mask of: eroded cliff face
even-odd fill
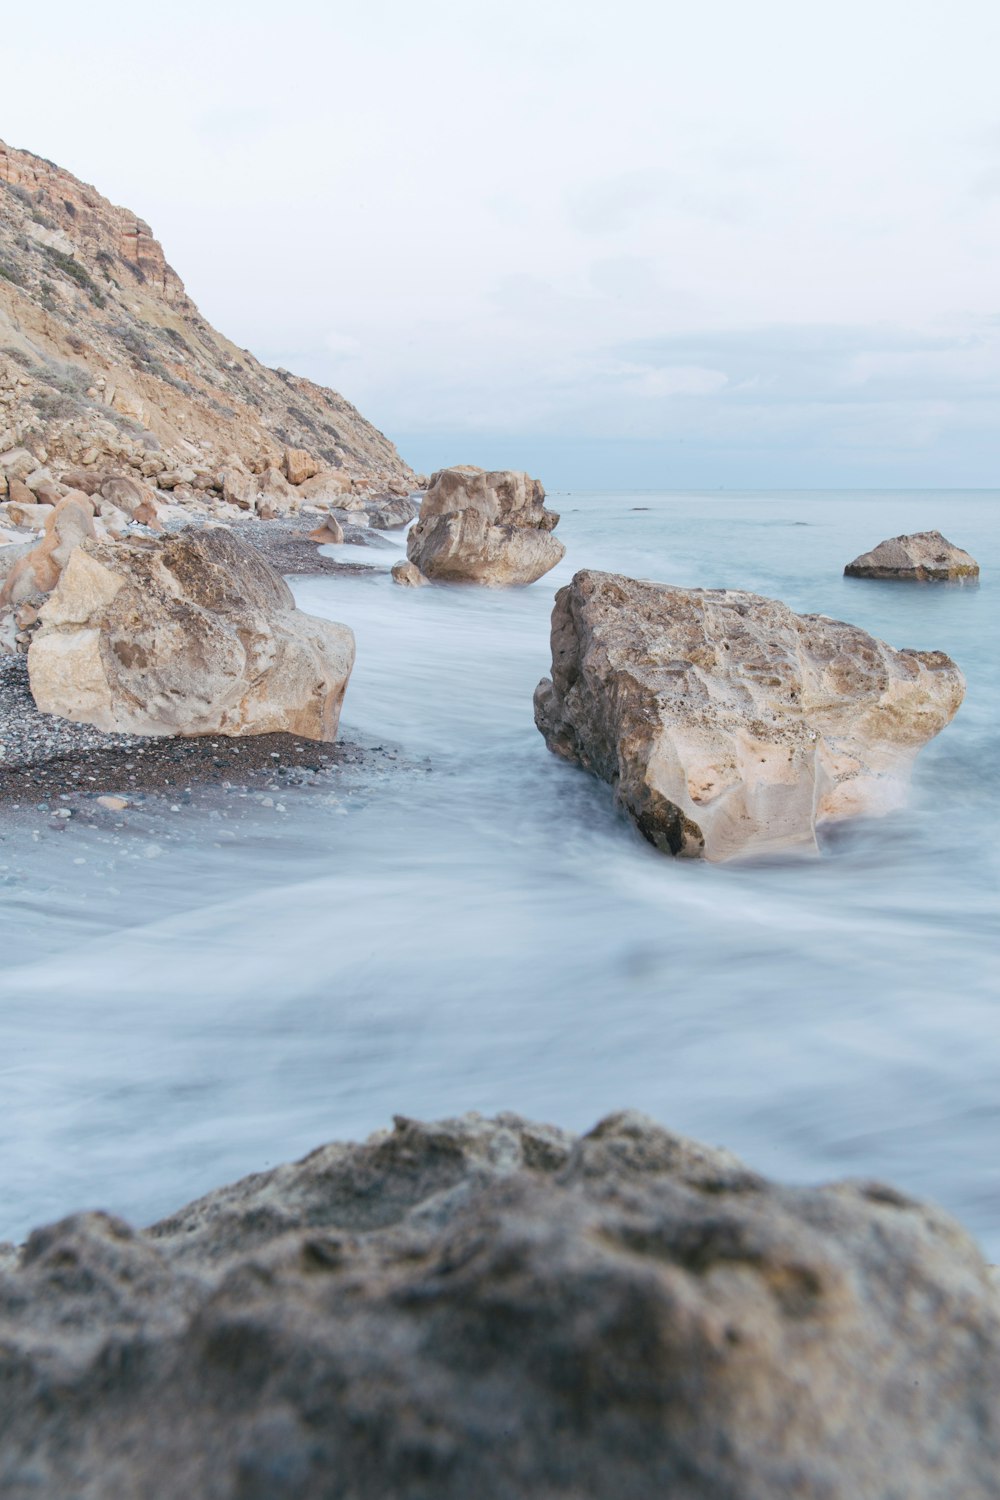
[[[412,489],[415,477],[388,440],[339,394],[284,371],[268,369],[213,329],[200,314],[148,225],[53,163],[0,143],[0,453],[23,445],[52,468],[94,464],[136,471],[157,484],[179,472],[209,481],[221,467],[237,465],[254,474],[279,465],[286,448],[307,450],[322,471],[339,471],[369,492]]]

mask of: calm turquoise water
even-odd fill
[[[1000,493],[811,494],[553,495],[569,555],[557,571],[526,592],[398,590],[385,575],[294,581],[302,607],[349,622],[358,636],[358,664],[343,717],[343,735],[397,752],[326,787],[196,796],[176,812],[154,798],[98,831],[75,819],[59,834],[38,811],[7,815],[1,848],[5,968],[0,980],[0,1239],[80,1206],[102,1206],[145,1221],[232,1177],[299,1154],[325,1139],[365,1134],[399,1112],[425,1116],[506,1108],[580,1128],[614,1107],[638,1106],[677,1130],[732,1148],[758,1168],[794,1181],[878,1176],[947,1205],[1000,1257],[1000,1005],[997,982]],[[968,699],[954,724],[921,754],[908,813],[836,833],[822,858],[732,867],[673,862],[655,854],[613,810],[609,789],[549,756],[531,721],[531,690],[548,668],[548,618],[554,589],[585,564],[688,585],[744,587],[856,622],[895,645],[946,649],[968,675]],[[843,563],[888,535],[935,526],[978,557],[984,570],[979,589],[845,581]]]

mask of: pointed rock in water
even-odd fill
[[[727,1152],[699,1145],[631,1112],[611,1116],[582,1138],[508,1114],[420,1123],[404,1119],[360,1145],[326,1145],[304,1159],[218,1190],[144,1232],[102,1213],[82,1213],[33,1232],[19,1256],[0,1245],[0,1493],[53,1500],[76,1494],[266,1500],[384,1500],[388,1496],[489,1500],[573,1496],[575,1500],[720,1500],[862,1500],[994,1500],[1000,1463],[1000,1305],[988,1268],[971,1240],[944,1214],[871,1182],[787,1189],[756,1175]]]
[[[474,583],[490,587],[524,586],[535,581],[559,563],[566,551],[552,533],[560,517],[544,507],[545,492],[540,482],[516,470],[487,472],[473,466],[461,466],[435,472],[423,498],[418,519],[407,537],[408,559],[432,582]]]
[[[911,534],[905,534],[884,541],[872,550],[859,556],[843,569],[847,577],[925,581],[971,580],[979,577],[979,565],[971,555],[951,543],[937,530]]]
[[[253,549],[225,528],[209,528],[160,539],[83,543],[76,548],[41,613],[41,624],[28,650],[29,685],[39,710],[110,731],[159,736],[218,733],[230,736],[284,732],[319,741],[333,740],[354,658],[354,638],[348,627],[299,612],[285,580]]]
[[[663,851],[715,860],[796,846],[816,849],[816,828],[823,823],[896,809],[904,803],[911,765],[919,749],[951,721],[964,697],[964,677],[949,657],[939,652],[894,649],[852,625],[819,615],[795,615],[785,604],[741,591],[683,589],[602,572],[582,571],[557,594],[552,619],[552,675],[535,690],[535,717],[550,749],[606,779],[644,836]]]

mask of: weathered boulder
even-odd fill
[[[25,502],[19,499],[12,499],[0,504],[0,519],[3,523],[18,527],[40,529],[44,527],[52,508],[47,505],[36,503],[33,497],[31,501]]]
[[[122,476],[111,476],[103,481],[100,492],[103,498],[117,510],[126,513],[133,521],[160,530],[155,492],[136,478]]]
[[[15,478],[22,481],[38,468],[38,461],[34,454],[24,448],[13,448],[0,454],[0,472],[4,473],[8,479]]]
[[[320,544],[342,544],[344,540],[344,532],[340,522],[332,515],[328,515],[312,532],[308,533],[310,539]]]
[[[426,585],[428,581],[416,566],[408,560],[401,560],[394,564],[391,570],[391,575],[395,583],[407,587],[420,587]]]
[[[385,530],[402,528],[415,518],[419,511],[419,506],[413,498],[408,496],[384,496],[377,500],[366,502],[365,509],[370,525],[376,529]]]
[[[665,851],[715,860],[798,845],[816,849],[816,827],[826,822],[894,810],[904,803],[911,764],[921,746],[947,725],[963,701],[964,677],[949,657],[939,652],[894,649],[854,626],[819,615],[797,615],[781,603],[741,591],[687,589],[584,570],[557,594],[552,619],[552,675],[535,690],[535,718],[550,748],[614,785],[618,799],[648,840]]]
[[[296,486],[300,485],[317,474],[319,467],[318,463],[309,452],[303,449],[286,447],[283,454],[282,467],[285,476],[291,485]]]
[[[859,578],[940,581],[979,578],[979,565],[969,554],[948,541],[939,531],[934,530],[886,539],[870,552],[862,554],[844,568],[845,575]]]
[[[54,588],[74,549],[85,540],[95,537],[93,501],[80,492],[71,492],[54,507],[44,507],[45,518],[43,536],[26,553],[8,575],[0,592],[0,611],[34,597],[47,594]]]
[[[46,605],[28,653],[31,690],[40,710],[111,731],[152,735],[249,734],[286,732],[317,740],[333,740],[354,656],[353,634],[344,626],[298,612],[286,583],[255,550],[224,528],[208,528],[159,539],[131,539],[125,542],[88,542],[76,549]]]
[[[219,477],[224,502],[244,510],[254,510],[258,492],[256,477],[234,468],[228,468],[221,471]]]
[[[353,486],[350,475],[345,470],[325,470],[302,482],[298,488],[300,499],[308,501],[321,501],[334,500],[341,505],[356,503],[359,508],[364,502],[359,496],[353,503],[344,497],[350,496]]]
[[[67,1494],[225,1500],[381,1500],[644,1499],[697,1500],[994,1500],[1000,1461],[1000,1306],[988,1269],[971,1240],[942,1213],[869,1181],[794,1189],[770,1184],[734,1159],[628,1113],[611,1116],[582,1138],[508,1114],[422,1124],[404,1119],[360,1145],[326,1145],[304,1159],[220,1189],[142,1233],[103,1213],[82,1213],[35,1231],[19,1253],[0,1254],[0,1489],[9,1500],[62,1500]]]
[[[566,550],[551,533],[560,517],[544,507],[544,487],[526,474],[512,471],[487,472],[472,466],[443,469],[434,474],[420,506],[419,518],[407,537],[408,557],[430,581],[475,583],[493,587],[528,585],[559,563]]]

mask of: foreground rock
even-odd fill
[[[408,560],[428,579],[435,582],[459,582],[501,587],[531,584],[553,568],[565,554],[565,547],[551,534],[560,517],[545,508],[543,486],[523,473],[508,471],[487,472],[469,465],[435,472],[421,504],[419,518],[407,537]]]
[[[404,1120],[360,1146],[336,1145],[212,1194],[144,1233],[102,1213],[80,1214],[35,1232],[19,1254],[0,1252],[0,1485],[6,1500],[155,1495],[158,1500],[325,1500],[332,1495],[419,1500],[609,1500],[721,1500],[942,1500],[993,1500],[1000,1461],[1000,1316],[988,1270],[970,1239],[943,1214],[871,1183],[798,1190],[771,1185],[728,1155],[668,1133],[640,1115],[613,1115],[582,1139],[508,1115],[424,1124]]]
[[[607,779],[644,836],[663,851],[717,860],[796,845],[816,848],[816,826],[850,817],[888,812],[904,804],[912,761],[922,745],[949,723],[964,697],[964,678],[950,658],[939,652],[896,650],[851,625],[818,615],[797,616],[783,604],[741,591],[684,589],[584,570],[557,594],[552,619],[553,674],[535,690],[535,718],[551,750]]]
[[[41,624],[27,652],[31,689],[39,710],[112,732],[148,735],[255,734],[282,732],[324,742],[335,738],[343,697],[354,660],[354,639],[347,627],[298,612],[287,584],[258,553],[225,528],[210,528],[155,540],[89,541],[77,546],[41,613]]]
[[[845,567],[845,575],[859,578],[940,581],[979,578],[979,565],[971,555],[947,541],[938,530],[902,535],[882,542],[871,551],[861,555]]]

